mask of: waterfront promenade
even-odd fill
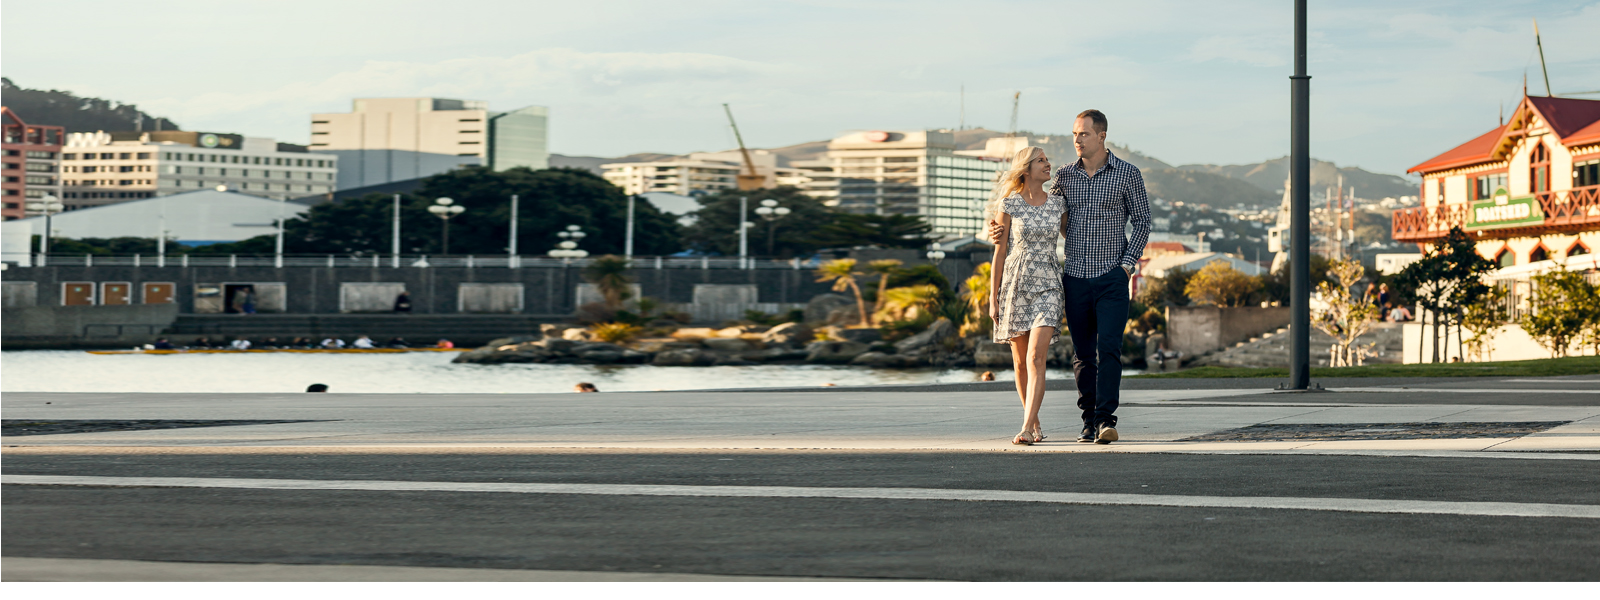
[[[851,578],[919,580],[1592,580],[1600,576],[1600,376],[1514,379],[1323,379],[1327,393],[1273,393],[1270,380],[1126,380],[1120,442],[1106,446],[1075,443],[1076,413],[1065,382],[1054,382],[1042,415],[1050,440],[1027,448],[1008,444],[1019,420],[1016,394],[997,384],[904,387],[529,395],[369,394],[4,394],[4,580],[388,580],[615,581]],[[13,435],[25,428],[76,433]]]

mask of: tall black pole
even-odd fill
[[[1309,194],[1310,176],[1309,153],[1309,77],[1306,73],[1306,0],[1295,0],[1294,74],[1291,78],[1291,100],[1292,106],[1290,176],[1291,206],[1291,324],[1290,389],[1305,390],[1309,388],[1310,378],[1309,344],[1310,324],[1309,300],[1310,296],[1309,265],[1310,234],[1309,227]]]

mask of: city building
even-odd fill
[[[1145,276],[1158,278],[1163,277],[1170,271],[1180,269],[1195,272],[1214,262],[1221,262],[1234,269],[1247,275],[1254,276],[1265,273],[1266,269],[1254,263],[1233,255],[1214,252],[1195,252],[1183,254],[1168,254],[1148,259],[1140,269]]]
[[[130,237],[155,238],[162,236],[179,244],[193,246],[236,241],[277,232],[277,219],[292,218],[308,210],[309,206],[283,200],[271,200],[250,194],[203,189],[170,195],[131,200],[109,205],[92,206],[56,215],[51,219],[52,237],[73,239]],[[45,217],[39,216],[21,220],[31,225],[33,235],[44,235]]]
[[[275,200],[289,199],[334,191],[338,157],[308,152],[304,146],[276,142],[269,138],[251,138],[235,134],[174,131],[97,133],[70,133],[61,152],[62,201],[68,211],[217,187]]]
[[[747,171],[742,152],[736,150],[710,153],[692,153],[685,157],[647,162],[602,164],[605,178],[628,194],[639,194],[659,192],[695,197],[737,188],[737,175]],[[806,171],[798,168],[778,166],[777,156],[766,150],[749,150],[750,158],[757,174],[764,177],[763,187],[770,189],[783,185],[802,187],[811,181]]]
[[[358,98],[349,113],[316,113],[311,118],[311,150],[340,156],[339,187],[361,187],[430,176],[463,166],[481,165],[500,170],[518,167],[549,169],[547,142],[548,108],[534,105],[508,112],[490,112],[487,102],[437,98]]]
[[[953,133],[947,130],[921,131],[868,131],[845,134],[830,141],[822,159],[792,163],[811,180],[803,186],[807,193],[842,211],[865,214],[902,214],[919,216],[931,225],[936,235],[954,238],[979,234],[983,225],[983,207],[991,191],[996,172],[1009,166],[1009,162],[992,157],[956,153]]]
[[[1573,258],[1600,251],[1600,100],[1524,96],[1506,122],[1465,143],[1407,170],[1422,177],[1421,206],[1396,210],[1392,216],[1393,239],[1425,247],[1458,226],[1475,239],[1478,253],[1504,268],[1553,261],[1573,265]]]
[[[28,124],[10,108],[0,106],[0,117],[3,121],[3,185],[3,208],[0,213],[4,220],[20,219],[27,215],[27,200],[50,196],[61,197],[60,156],[64,135],[64,127]]]

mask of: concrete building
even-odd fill
[[[60,156],[65,130],[58,126],[30,125],[9,108],[0,107],[0,116],[3,120],[3,185],[3,208],[0,213],[4,220],[22,219],[27,213],[26,201],[47,196],[61,197]]]
[[[1260,266],[1237,256],[1213,252],[1196,252],[1184,254],[1167,254],[1149,259],[1141,268],[1141,272],[1148,277],[1164,277],[1169,271],[1180,269],[1197,272],[1212,262],[1223,262],[1230,267],[1247,275],[1254,276],[1263,274],[1267,271]]]
[[[311,121],[311,148],[318,152],[329,152],[341,156],[340,187],[360,187],[430,176],[462,166],[482,165],[501,170],[517,167],[548,169],[547,127],[548,109],[536,105],[501,113],[490,111],[486,102],[436,98],[355,98],[351,113],[313,113]]]
[[[1407,170],[1422,177],[1421,206],[1396,210],[1391,217],[1395,241],[1416,243],[1422,249],[1457,226],[1476,239],[1477,253],[1504,268],[1550,261],[1572,262],[1567,259],[1600,251],[1600,100],[1525,96],[1503,125]]]
[[[53,237],[74,239],[127,237],[156,238],[162,236],[177,243],[191,246],[237,241],[276,232],[276,220],[292,218],[309,210],[309,206],[280,199],[272,200],[242,193],[211,190],[198,190],[178,194],[126,201],[114,204],[88,207],[55,215],[52,220]],[[44,235],[45,218],[39,216],[20,220],[30,226],[33,235]]]
[[[902,214],[919,216],[931,224],[936,235],[954,238],[978,234],[982,228],[982,208],[992,189],[995,173],[1009,164],[987,157],[956,154],[953,134],[946,130],[922,131],[866,131],[846,134],[829,141],[827,154],[821,159],[793,163],[810,179],[804,187],[807,193],[842,211],[866,214]]]
[[[741,151],[734,150],[714,153],[692,153],[685,157],[651,162],[602,164],[605,178],[628,194],[639,194],[660,192],[695,197],[737,188],[737,174],[747,171]],[[757,174],[765,178],[763,187],[768,189],[784,185],[803,187],[811,180],[803,169],[777,166],[777,156],[765,150],[750,150],[750,157]]]
[[[63,188],[62,200],[68,211],[224,186],[240,193],[277,200],[330,192],[336,188],[337,156],[307,152],[304,146],[280,143],[268,138],[250,138],[234,134],[174,131],[154,132],[83,132],[70,134],[61,152]]]

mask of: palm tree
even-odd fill
[[[864,274],[855,270],[857,259],[847,258],[824,262],[817,270],[818,282],[834,281],[833,290],[837,291],[852,290],[858,305],[861,325],[865,326],[870,323],[868,318],[864,300],[856,279]]]
[[[970,311],[969,321],[963,326],[963,334],[975,331],[983,331],[989,328],[987,311],[989,302],[990,282],[992,271],[991,263],[986,262],[977,266],[974,270],[974,274],[965,280],[963,294],[966,298]]]
[[[612,310],[620,309],[624,300],[630,296],[630,281],[627,275],[628,261],[624,258],[612,255],[596,258],[584,270],[584,278],[595,286],[604,298],[607,309]]]
[[[878,315],[881,321],[909,321],[917,319],[924,311],[929,311],[938,301],[940,294],[940,287],[930,284],[890,288],[885,293],[886,299]]]
[[[882,259],[869,262],[867,272],[879,275],[879,284],[873,312],[877,313],[884,305],[884,296],[890,276],[903,265],[902,261],[894,259]]]

